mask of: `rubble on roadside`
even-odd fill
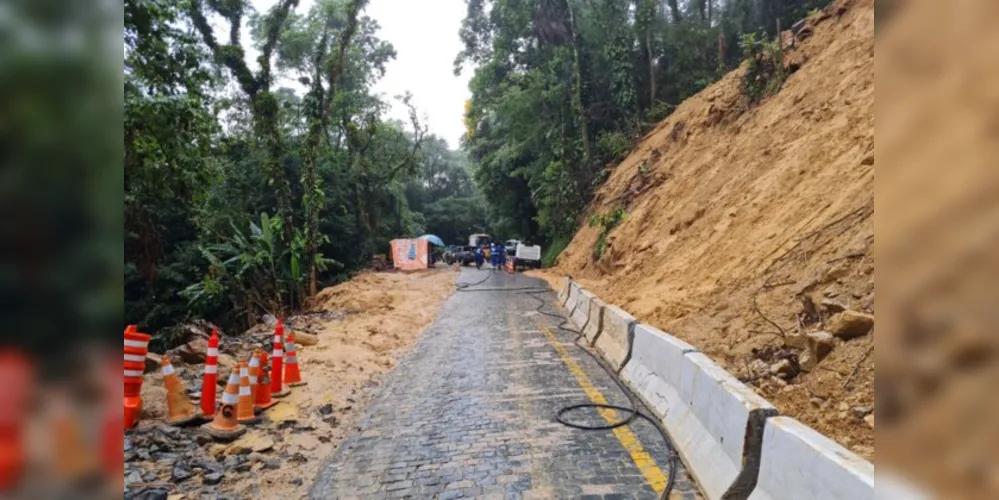
[[[276,470],[303,460],[302,451],[308,449],[315,433],[327,432],[341,424],[334,414],[334,404],[328,403],[314,409],[283,401],[264,414],[261,422],[250,427],[244,436],[231,443],[218,443],[199,427],[208,420],[201,420],[185,427],[172,427],[166,424],[166,392],[159,369],[163,356],[152,353],[147,356],[147,372],[142,390],[143,406],[140,423],[133,429],[125,432],[123,455],[124,461],[124,499],[129,500],[200,498],[204,495],[224,497],[226,486],[260,470]],[[198,404],[202,391],[202,372],[208,349],[207,335],[200,335],[215,326],[202,322],[176,328],[188,335],[179,346],[168,351],[192,401]],[[272,326],[264,329],[258,325],[242,335],[224,337],[220,345],[218,364],[220,374],[228,374],[256,348],[270,350],[273,342]],[[315,346],[321,341],[316,333],[323,331],[314,323],[334,321],[345,316],[337,312],[324,312],[292,317],[288,321],[297,338],[304,338],[304,345]],[[220,376],[218,382],[220,388],[225,386],[226,376]]]
[[[262,421],[248,426],[245,435],[229,443],[215,442],[196,422],[189,427],[172,428],[159,416],[143,415],[136,428],[125,432],[124,451],[125,498],[174,500],[258,498],[302,498],[322,464],[356,427],[358,418],[377,393],[380,377],[392,369],[398,355],[410,348],[446,298],[454,291],[454,274],[448,271],[406,274],[363,273],[348,281],[322,291],[317,299],[318,311],[285,318],[285,332],[293,331],[296,339],[314,336],[318,343],[298,349],[298,357],[305,386],[292,389],[291,394],[260,415]],[[218,395],[222,394],[231,371],[256,348],[271,353],[276,319],[271,317],[243,333],[235,336],[221,330],[218,361]],[[204,363],[187,363],[171,349],[167,352],[193,403],[200,408]],[[201,344],[195,340],[209,336],[214,325],[198,322],[174,329],[169,343],[197,355]],[[146,361],[158,366],[145,376],[143,387],[164,387],[157,356]],[[161,391],[152,391],[145,405],[155,410]],[[385,307],[406,302],[411,307]]]

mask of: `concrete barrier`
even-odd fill
[[[608,306],[603,301],[595,297],[591,301],[589,312],[589,318],[583,330],[583,333],[589,345],[593,346],[602,329],[604,309]]]
[[[604,309],[601,333],[596,339],[594,346],[601,356],[616,372],[620,372],[630,359],[633,330],[634,326],[637,324],[637,320],[629,314],[616,306],[608,305]]]
[[[873,500],[875,496],[875,468],[872,464],[796,420],[786,417],[777,417],[767,420],[763,437],[762,458],[758,483],[749,500],[786,500],[816,498],[863,500]]]
[[[930,500],[932,497],[924,491],[922,491],[915,486],[889,472],[885,472],[878,469],[875,473],[875,480],[876,486],[874,499],[879,500]]]
[[[671,417],[678,417],[680,412],[691,412],[680,396],[681,378],[681,368],[688,363],[684,355],[697,351],[694,347],[649,325],[639,324],[634,329],[633,355],[621,373],[622,379],[646,404],[657,418],[663,419],[669,412]]]
[[[761,441],[766,419],[776,414],[776,409],[689,344],[647,325],[637,325],[634,329],[633,357],[622,372],[622,378],[662,421],[675,447],[710,500],[725,498],[746,498],[755,487],[758,470]]]
[[[874,499],[874,471],[873,466],[817,432],[790,418],[778,417],[776,408],[692,346],[651,326],[638,324],[635,318],[619,308],[605,303],[574,283],[567,283],[565,303],[574,323],[581,327],[588,341],[662,422],[678,452],[708,500],[786,500],[830,498]],[[879,495],[877,499],[892,500],[910,497]]]
[[[558,296],[558,302],[560,306],[565,306],[569,296],[569,292],[571,284],[571,280],[567,277],[562,279],[562,284],[559,289]]]
[[[567,317],[570,318],[576,307],[580,296],[581,287],[575,282],[570,282],[566,301],[564,307],[567,312]]]
[[[570,319],[580,332],[586,327],[590,314],[590,309],[592,302],[596,297],[590,292],[584,289],[580,289],[579,299],[574,310],[571,315]]]
[[[746,498],[755,488],[758,476],[764,429],[766,420],[777,415],[775,407],[701,353],[685,354],[685,362],[681,369],[681,397],[691,411],[686,419],[672,419],[667,411],[666,427],[677,436],[675,442],[682,456],[690,466],[695,477],[711,500],[723,498]]]
[[[680,453],[710,500],[725,498],[746,498],[756,487],[765,421],[778,414],[776,408],[700,352],[685,354],[680,376],[681,381],[680,394],[690,411],[688,415],[671,416],[668,410],[665,422]]]

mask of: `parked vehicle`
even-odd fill
[[[450,245],[446,247],[443,256],[443,260],[446,264],[450,265],[456,263],[455,255],[461,247],[460,245]]]
[[[521,242],[516,247],[514,266],[514,270],[526,268],[540,269],[542,266],[542,250],[540,245],[529,245]]]
[[[516,250],[519,244],[521,244],[520,240],[512,239],[511,240],[507,240],[504,244],[507,250],[508,254],[512,256],[515,255]]]
[[[492,242],[491,237],[487,234],[474,234],[469,236],[469,246],[475,248],[483,246],[489,246]]]
[[[452,263],[459,263],[463,266],[470,265],[475,262],[475,248],[468,246],[460,246],[454,253]]]

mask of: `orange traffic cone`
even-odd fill
[[[248,362],[249,376],[251,395],[251,400],[256,402],[256,395],[259,383],[260,367],[260,361],[257,349],[251,354]]]
[[[279,319],[275,328],[273,352],[271,359],[271,396],[275,398],[282,398],[288,396],[291,392],[283,385],[284,365],[284,327],[283,320]]]
[[[268,355],[264,352],[258,352],[261,366],[259,374],[259,382],[256,394],[254,400],[256,411],[262,411],[268,409],[279,403],[273,399],[271,393],[271,381],[269,376],[268,359]]]
[[[285,349],[285,371],[284,382],[291,387],[297,387],[307,385],[302,379],[297,359],[296,345],[293,331],[289,331]]]
[[[217,361],[219,353],[219,341],[217,329],[213,329],[209,341],[203,377],[202,392],[200,405],[202,413],[206,418],[213,418],[215,413],[218,375],[217,374]]]
[[[242,424],[248,424],[257,422],[258,420],[254,412],[252,392],[251,392],[248,366],[246,361],[241,361],[239,368],[240,373],[237,418],[238,422]]]
[[[178,377],[170,359],[168,356],[162,356],[161,369],[167,393],[168,415],[167,421],[170,425],[179,426],[191,423],[199,418],[196,408],[187,396],[183,381]]]
[[[124,418],[123,426],[126,430],[132,428],[137,422],[142,409],[141,388],[143,381],[145,366],[145,359],[148,352],[148,344],[152,336],[138,332],[137,325],[129,325],[124,332]]]
[[[237,407],[239,403],[239,389],[240,379],[237,367],[232,371],[212,422],[203,426],[207,433],[216,439],[222,441],[230,441],[240,436],[246,432],[246,428],[238,423],[237,414]]]

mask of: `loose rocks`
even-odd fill
[[[299,345],[306,346],[313,346],[319,344],[319,338],[316,336],[311,334],[295,331],[295,343]]]
[[[807,346],[811,354],[820,362],[835,348],[835,344],[833,335],[827,332],[815,332],[807,335]]]
[[[172,359],[179,359],[188,364],[200,364],[205,362],[208,348],[208,341],[203,338],[197,338],[169,352]]]
[[[847,340],[866,335],[874,328],[874,317],[871,315],[850,310],[847,310],[832,317],[828,322],[827,327],[830,333],[836,337]]]

